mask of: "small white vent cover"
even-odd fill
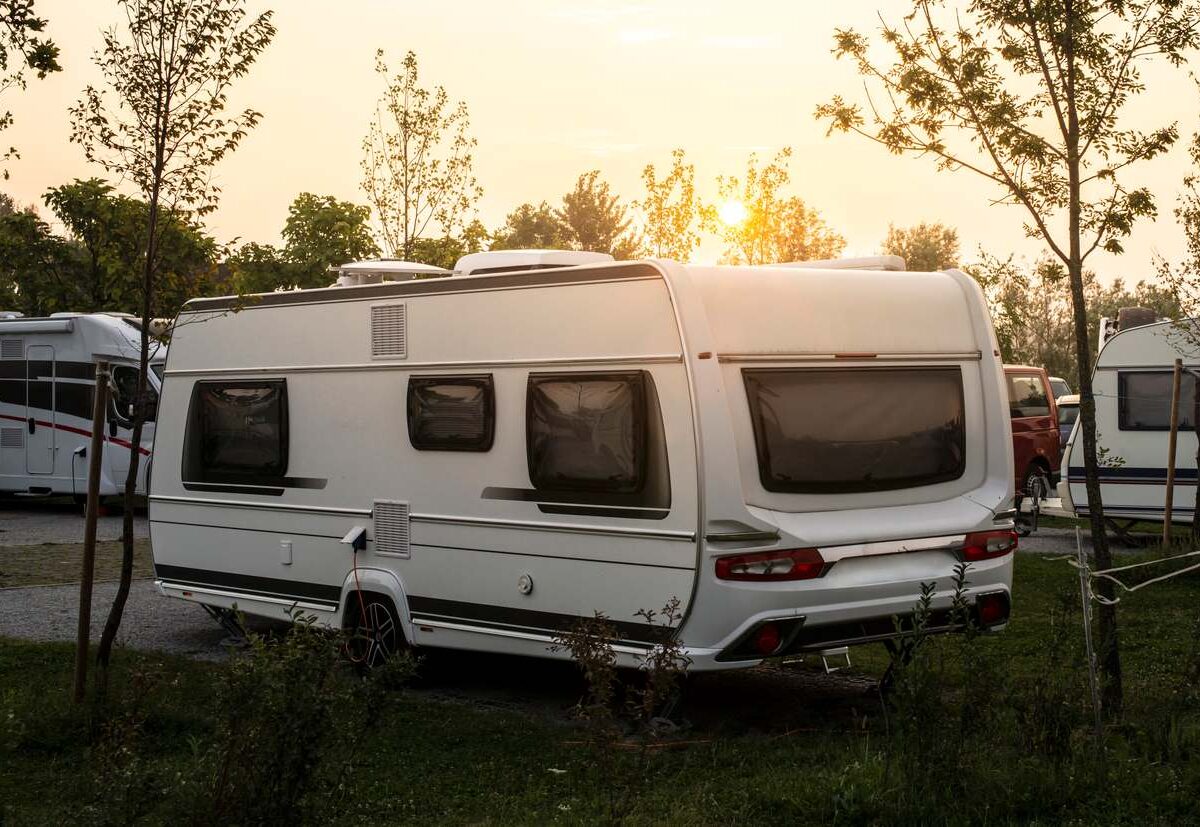
[[[10,358],[17,359],[24,358],[25,351],[23,339],[15,338],[5,338],[0,340],[0,358]]]
[[[12,448],[19,449],[24,447],[24,428],[0,428],[0,448]]]
[[[406,305],[402,303],[378,305],[371,306],[371,338],[372,358],[393,358],[402,359],[407,357],[406,334]]]
[[[409,558],[410,554],[410,534],[409,503],[391,500],[375,500],[373,506],[374,531],[373,536],[375,553]]]

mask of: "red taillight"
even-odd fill
[[[967,535],[961,552],[962,560],[969,562],[978,561],[1000,557],[1016,550],[1017,546],[1017,534],[1012,530],[998,530],[1000,531],[978,532]]]
[[[981,626],[987,627],[996,625],[1007,620],[1009,615],[1009,601],[1007,595],[1001,591],[977,596],[976,608]]]
[[[782,640],[779,628],[775,623],[766,623],[758,629],[753,638],[754,646],[757,652],[765,656],[770,655],[778,650]]]
[[[751,581],[783,581],[813,579],[821,576],[827,565],[817,549],[798,549],[773,551],[716,558],[716,575],[719,579]]]

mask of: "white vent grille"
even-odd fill
[[[8,358],[17,359],[24,358],[25,351],[23,339],[15,338],[5,338],[0,340],[0,358],[10,359]]]
[[[374,551],[378,554],[392,555],[406,558],[410,556],[410,536],[409,503],[390,500],[375,500],[373,506],[374,532]]]
[[[406,305],[402,303],[397,304],[377,305],[371,307],[371,336],[372,358],[407,358],[406,337]]]
[[[5,427],[0,429],[0,448],[12,448],[19,449],[24,447],[24,428],[15,428]]]

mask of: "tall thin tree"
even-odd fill
[[[469,213],[483,191],[472,174],[474,139],[469,134],[469,114],[464,101],[452,105],[443,86],[430,90],[420,86],[416,54],[407,52],[400,71],[393,77],[380,49],[376,55],[376,72],[388,82],[363,144],[362,184],[379,222],[382,245],[389,254],[411,260],[418,240],[453,236],[466,226]]]
[[[1072,301],[1088,506],[1095,559],[1102,569],[1110,564],[1098,475],[1097,444],[1084,278],[1084,262],[1097,250],[1119,253],[1136,220],[1157,214],[1151,192],[1122,184],[1123,173],[1130,166],[1159,155],[1177,142],[1177,124],[1124,123],[1120,115],[1125,104],[1146,91],[1140,71],[1158,59],[1178,66],[1200,42],[1200,6],[1183,0],[971,0],[958,9],[943,0],[913,0],[910,13],[897,25],[882,25],[881,40],[892,59],[881,61],[867,37],[851,29],[836,31],[834,54],[851,60],[866,80],[868,112],[838,96],[816,108],[817,117],[828,121],[830,131],[853,132],[874,140],[895,153],[928,157],[942,170],[969,170],[998,186],[1000,203],[1017,205],[1025,212],[1027,236],[1041,240],[1067,270]],[[1117,713],[1123,700],[1115,605],[1099,606],[1100,659],[1106,674],[1105,705]],[[1101,579],[1097,591],[1107,599],[1112,597],[1112,584]]]
[[[235,148],[262,116],[252,109],[226,116],[227,96],[233,83],[245,75],[276,34],[269,11],[248,20],[244,0],[118,0],[125,22],[105,32],[103,46],[93,57],[105,84],[85,88],[82,99],[72,108],[72,140],[82,145],[87,159],[135,185],[148,203],[141,270],[139,371],[133,407],[129,469],[124,490],[123,559],[118,591],[103,631],[97,655],[101,691],[107,685],[107,666],[129,592],[133,560],[133,510],[142,449],[141,439],[147,412],[147,376],[151,337],[151,309],[161,257],[162,224],[190,215],[203,215],[216,207],[219,191],[212,178],[213,167]]]

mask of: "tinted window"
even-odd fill
[[[762,484],[768,491],[819,494],[893,490],[943,482],[961,476],[965,468],[964,408],[961,373],[958,368],[916,368],[912,369],[753,369],[744,371]]]
[[[586,490],[620,493],[638,493],[645,483],[646,409],[644,380],[642,372],[562,375],[530,375],[527,396],[527,442],[529,475],[537,489]]]
[[[288,449],[286,384],[284,380],[199,382],[193,388],[185,440],[184,465],[184,481],[261,483],[280,479],[286,474]]]
[[[1119,429],[1124,430],[1169,430],[1171,400],[1173,389],[1173,371],[1154,371],[1150,372],[1119,372],[1118,377],[1118,395]],[[1195,382],[1191,376],[1185,373],[1181,378],[1178,418],[1178,427],[1182,430],[1192,430]]]
[[[1050,405],[1042,378],[1038,375],[1007,375],[1011,417],[1015,419],[1029,417],[1050,416]]]
[[[1058,420],[1059,424],[1064,426],[1073,425],[1078,417],[1079,409],[1077,405],[1058,405]]]
[[[491,375],[468,377],[410,377],[408,388],[408,430],[412,445],[420,450],[488,451],[492,445],[494,428],[494,393]]]
[[[112,373],[111,404],[117,421],[124,425],[131,424],[136,396],[138,369],[126,366],[114,366]],[[155,420],[158,399],[156,391],[148,381],[144,388],[146,403],[144,420],[148,422]]]

